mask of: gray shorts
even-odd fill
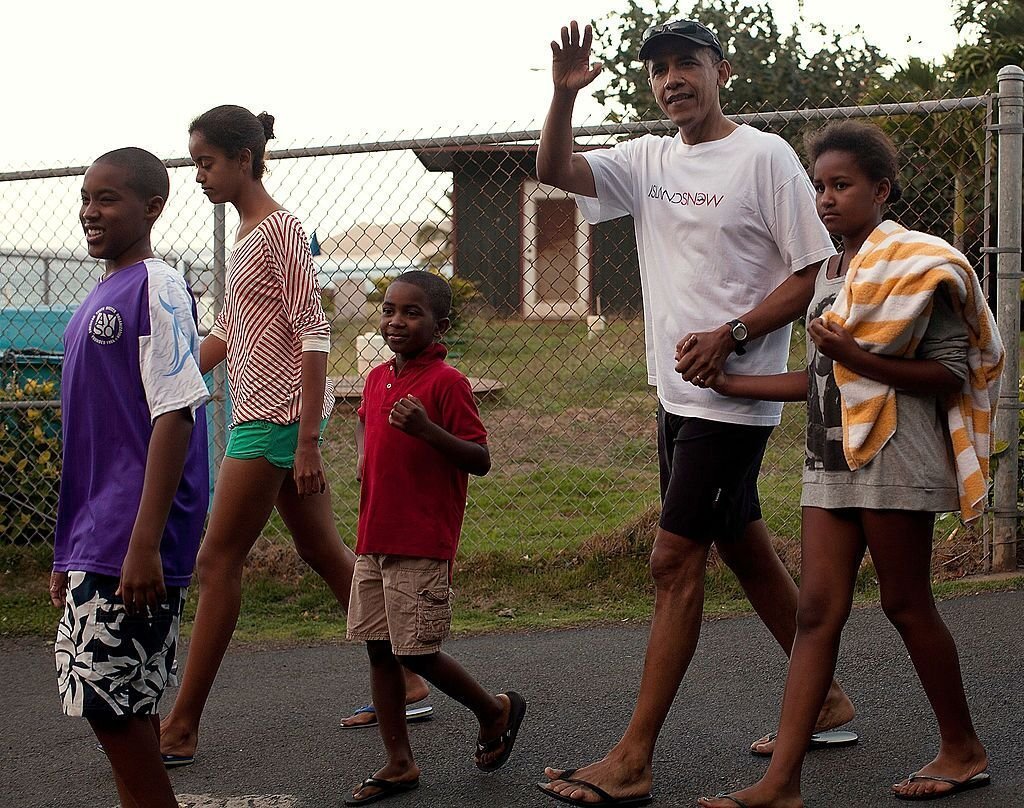
[[[176,653],[181,615],[187,592],[187,587],[167,587],[167,598],[152,614],[129,616],[120,597],[115,596],[119,578],[92,573],[69,571],[66,604],[57,632],[55,656],[63,712],[70,716],[109,718],[156,714],[160,697],[167,685],[176,685]]]

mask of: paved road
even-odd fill
[[[387,802],[402,808],[429,806],[555,806],[532,788],[545,764],[579,764],[605,751],[629,718],[646,642],[646,626],[621,626],[469,638],[451,642],[449,649],[491,688],[517,688],[530,700],[530,710],[514,757],[500,773],[482,776],[469,762],[476,727],[458,705],[438,695],[435,720],[413,728],[412,738],[424,773],[419,791]],[[274,650],[240,648],[230,651],[209,708],[197,764],[171,775],[182,802],[192,808],[300,808],[339,805],[343,792],[375,768],[382,754],[375,731],[341,731],[336,722],[342,710],[367,700],[367,664],[357,645]],[[655,789],[658,806],[690,806],[695,796],[746,783],[762,773],[765,763],[745,753],[747,742],[774,725],[785,668],[783,658],[754,617],[706,622],[697,656],[667,724],[656,754]],[[840,674],[860,710],[854,725],[863,741],[851,750],[814,752],[805,769],[805,798],[809,808],[867,808],[899,805],[887,793],[887,785],[932,757],[936,741],[934,724],[902,644],[877,608],[856,610],[845,635]],[[48,644],[41,640],[0,640],[0,806],[15,808],[45,806],[105,808],[114,804],[110,775],[85,723],[60,716]],[[949,801],[958,808],[1024,805],[1024,650],[1024,592],[964,596],[941,607],[962,649],[966,682],[976,722],[992,758],[993,786]]]

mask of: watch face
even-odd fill
[[[748,334],[748,330],[745,324],[741,322],[736,322],[732,327],[732,336],[736,341],[741,343],[747,340]]]

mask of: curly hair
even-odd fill
[[[806,135],[804,141],[809,161],[812,166],[821,155],[829,151],[840,151],[851,155],[865,175],[875,182],[885,179],[889,181],[891,188],[887,203],[896,203],[902,196],[902,191],[898,178],[898,158],[896,149],[889,137],[876,126],[853,120],[844,120],[831,123]]]

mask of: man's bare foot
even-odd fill
[[[601,795],[580,783],[586,783],[597,787],[615,799],[630,798],[642,798],[650,795],[653,778],[650,765],[643,765],[638,768],[618,760],[610,754],[600,761],[572,771],[549,767],[545,768],[545,775],[550,782],[539,786],[542,790],[568,798],[579,803],[599,803],[603,801]],[[561,777],[568,777],[577,782],[569,782]]]
[[[929,799],[928,795],[938,795],[988,785],[990,779],[987,774],[988,760],[985,748],[979,742],[964,754],[948,754],[941,751],[935,759],[919,770],[915,774],[892,786],[892,791],[896,796],[906,799]]]
[[[198,732],[181,726],[173,720],[173,715],[169,715],[162,720],[160,727],[160,754],[184,757],[195,756],[198,740]]]
[[[746,808],[805,808],[801,796],[782,796],[770,793],[768,789],[762,789],[758,783],[748,788],[735,792],[723,793],[715,797],[700,797],[696,804],[702,808],[738,808],[742,805]]]
[[[834,679],[823,705],[814,728],[814,732],[822,732],[835,729],[849,723],[855,716],[855,707],[837,682]],[[773,753],[775,746],[775,740],[774,733],[770,733],[751,744],[750,751],[754,754],[762,756],[769,756]]]

